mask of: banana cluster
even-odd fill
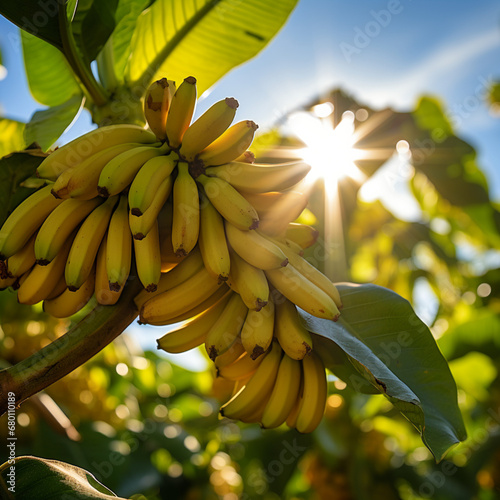
[[[0,228],[0,288],[15,287],[20,303],[33,304],[43,301],[43,309],[55,317],[70,317],[94,296],[99,304],[111,305],[117,302],[133,267],[144,288],[135,299],[140,315],[140,322],[155,325],[183,324],[159,340],[159,347],[171,352],[181,352],[203,344],[223,376],[231,380],[231,372],[237,372],[236,385],[242,387],[222,410],[225,416],[250,418],[249,408],[240,405],[264,377],[277,379],[266,389],[284,386],[279,374],[293,372],[296,404],[312,409],[307,381],[321,362],[313,351],[311,334],[300,324],[297,306],[317,317],[336,320],[342,303],[335,285],[302,257],[303,250],[316,242],[317,232],[311,227],[293,222],[307,205],[307,196],[292,189],[309,172],[310,166],[300,161],[278,164],[257,164],[249,149],[258,126],[249,119],[232,124],[239,102],[230,97],[216,103],[191,124],[197,96],[195,77],[188,77],[176,88],[175,83],[165,78],[153,83],[145,96],[144,113],[150,130],[131,125],[115,125],[94,130],[51,153],[40,165],[36,174],[48,183],[21,203]],[[270,406],[269,415],[274,415],[282,390],[259,392],[259,420],[266,426],[274,425],[263,409],[264,402]],[[305,416],[295,426],[306,433],[312,425]],[[242,351],[223,368],[219,364],[237,348]]]

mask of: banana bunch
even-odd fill
[[[292,425],[305,432],[315,427],[324,394],[309,394],[309,379],[319,378],[321,362],[314,352],[311,334],[300,324],[297,306],[313,315],[336,321],[342,304],[336,286],[303,258],[303,250],[314,244],[319,234],[313,228],[294,222],[307,205],[307,197],[293,188],[307,175],[310,166],[300,161],[278,164],[258,164],[249,149],[258,126],[250,119],[233,123],[239,103],[232,97],[217,102],[192,123],[197,98],[196,79],[188,76],[179,86],[164,78],[150,85],[144,100],[144,114],[150,130],[132,125],[114,125],[93,130],[51,153],[39,166],[36,173],[47,184],[23,201],[0,227],[0,288],[14,287],[22,304],[35,304],[42,301],[44,310],[55,317],[70,317],[91,300],[107,306],[117,303],[133,268],[144,289],[135,297],[140,323],[159,325],[180,324],[158,341],[159,347],[170,352],[181,352],[203,344],[222,377],[236,381],[237,395],[223,407],[222,414],[245,421],[259,421],[269,428],[277,423],[276,408],[297,407],[297,423]],[[293,395],[287,387],[285,402],[282,388],[288,376],[293,378]],[[261,389],[264,378],[274,382]]]

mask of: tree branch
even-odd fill
[[[140,281],[136,278],[128,282],[118,303],[113,306],[105,306],[99,305],[69,331],[65,334],[29,357],[13,366],[0,371],[0,416],[6,412],[8,407],[8,397],[14,395],[16,407],[31,396],[44,389],[86,362],[122,333],[124,329],[132,323],[137,316],[138,312],[133,300],[141,288]]]

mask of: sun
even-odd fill
[[[325,119],[333,112],[333,105],[327,102],[313,108],[313,113],[307,112],[295,112],[288,117],[287,124],[292,133],[305,143],[306,147],[295,150],[295,154],[311,165],[311,171],[308,175],[307,180],[311,184],[320,179],[324,179],[326,185],[336,184],[341,178],[348,176],[358,180],[363,174],[356,165],[355,161],[364,158],[364,152],[355,148],[354,120],[356,115],[351,111],[344,112],[341,120],[335,128],[330,121]]]

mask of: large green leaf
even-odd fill
[[[390,290],[371,284],[364,285],[342,284],[339,288],[344,306],[340,320],[336,323],[314,317],[301,310],[301,314],[307,329],[317,334],[318,352],[327,352],[332,342],[344,351],[358,370],[378,391],[386,396],[421,433],[423,441],[438,460],[442,459],[449,448],[467,437],[458,405],[456,385],[446,362],[426,325],[418,318],[408,302]]]
[[[28,178],[34,175],[37,167],[42,162],[46,155],[39,150],[34,149],[11,154],[1,159],[0,160],[0,228],[3,223],[9,214],[24,198],[34,191],[26,188],[21,188],[20,184]]]
[[[130,56],[130,45],[137,22],[138,17],[146,7],[150,4],[150,0],[121,0],[118,5],[115,16],[116,26],[112,34],[112,41],[114,70],[118,78],[123,79],[126,66]]]
[[[84,500],[97,499],[108,500],[120,500],[116,495],[102,484],[91,474],[85,470],[67,463],[30,456],[22,456],[15,459],[14,464],[5,463],[0,467],[2,479],[0,483],[0,489],[3,493],[2,497],[9,498],[9,487],[13,488],[10,492],[15,492],[15,498],[19,498],[43,500],[67,499]],[[14,477],[11,484],[9,474],[11,465],[14,469]]]
[[[40,39],[21,30],[21,36],[24,56],[24,60],[28,82],[31,93],[35,99],[43,105],[52,106],[57,106],[67,101],[74,95],[82,93],[80,88],[67,61],[62,53],[51,45]]]
[[[44,110],[35,112],[28,124],[26,124],[25,133],[26,142],[30,144],[36,141],[44,151],[47,151],[70,125],[77,115],[83,103],[83,99],[81,95],[75,95],[64,103]]]
[[[152,80],[165,76],[179,82],[191,74],[198,79],[198,89],[200,94],[233,68],[254,56],[263,49],[284,23],[298,0],[277,0],[273,2],[266,2],[259,0],[236,1],[232,0],[201,0],[197,2],[186,2],[182,0],[158,0],[139,16],[131,45],[131,56],[125,74],[126,80],[140,85],[145,89]]]
[[[23,133],[25,124],[17,121],[6,118],[0,118],[0,158],[14,151],[20,150],[24,148],[25,144]]]
[[[23,0],[22,2],[14,1],[5,1],[0,4],[0,13],[21,29],[55,46],[62,50],[63,45],[58,16],[58,6],[60,2],[50,1],[45,2],[38,0]],[[42,66],[48,60],[40,60]]]
[[[76,43],[85,61],[89,63],[95,59],[97,55],[104,45],[115,27],[115,14],[118,4],[118,0],[80,0],[77,5],[76,11],[71,26]]]

